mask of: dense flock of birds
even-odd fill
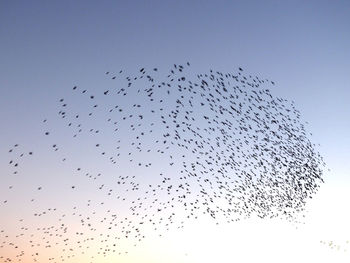
[[[54,206],[34,213],[31,223],[26,225],[26,219],[13,219],[14,227],[20,229],[19,235],[12,235],[4,229],[0,229],[0,261],[5,262],[19,262],[24,258],[42,262],[65,262],[94,249],[96,255],[90,256],[90,261],[94,263],[94,256],[127,253],[127,249],[119,247],[120,242],[127,239],[134,245],[143,240],[147,229],[161,235],[171,228],[183,228],[187,220],[205,216],[212,218],[215,223],[233,222],[251,217],[270,218],[283,218],[295,223],[304,212],[307,200],[315,194],[323,181],[324,161],[309,138],[300,114],[293,102],[273,96],[268,89],[276,84],[270,80],[245,74],[241,67],[234,73],[224,73],[212,70],[204,74],[195,75],[189,70],[190,62],[183,65],[174,65],[164,75],[159,68],[141,69],[133,76],[127,75],[122,71],[104,73],[109,85],[93,93],[83,86],[72,86],[66,96],[58,99],[58,114],[54,120],[44,118],[42,136],[51,143],[47,151],[58,153],[57,162],[70,164],[72,177],[81,176],[80,184],[71,184],[69,189],[86,199],[82,205],[72,205],[70,210],[62,211]],[[19,168],[22,158],[36,156],[35,148],[25,152],[19,144],[15,144],[8,153],[12,176],[22,176]],[[44,227],[31,227],[36,219],[51,214],[51,218]],[[70,147],[77,144],[81,157],[76,160],[70,156]],[[87,183],[94,185],[96,191],[87,194],[80,190]],[[72,142],[65,146],[57,143],[59,136],[70,137]],[[42,256],[44,249],[49,250],[60,249],[57,255]],[[1,200],[0,210],[11,205],[11,199]],[[78,223],[73,226],[66,219],[69,215],[77,219]],[[46,186],[39,183],[35,191],[43,191]],[[96,196],[105,198],[106,202],[100,202]],[[2,253],[11,250],[12,255]],[[33,198],[30,202],[38,201]]]

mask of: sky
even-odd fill
[[[56,158],[53,154],[45,154],[46,145],[50,143],[42,133],[45,126],[42,120],[47,118],[52,130],[59,130],[57,145],[67,139],[59,121],[51,122],[56,113],[58,98],[67,97],[74,85],[84,86],[95,92],[110,85],[105,79],[105,71],[117,72],[121,69],[135,75],[141,67],[167,69],[174,64],[191,63],[190,73],[206,72],[211,69],[227,72],[235,71],[241,66],[247,74],[258,75],[272,80],[277,84],[270,87],[272,94],[293,101],[308,124],[307,128],[330,170],[325,173],[325,181],[320,190],[309,203],[305,224],[297,226],[277,220],[247,220],[227,225],[216,225],[204,218],[188,222],[184,230],[172,230],[160,237],[150,235],[140,246],[130,248],[129,254],[107,259],[98,256],[93,262],[178,262],[234,262],[236,258],[241,262],[254,262],[258,258],[263,262],[295,262],[307,262],[307,259],[317,262],[348,262],[350,255],[350,236],[348,200],[350,200],[350,135],[350,73],[350,3],[346,1],[0,1],[0,120],[1,126],[0,149],[1,188],[0,200],[7,198],[13,200],[13,206],[0,206],[0,228],[15,233],[20,223],[13,223],[23,215],[33,227],[40,222],[28,216],[31,212],[56,205],[67,211],[71,208],[63,204],[83,197],[62,194],[54,188],[58,185],[69,185],[73,183],[63,176],[67,170],[55,162]],[[43,158],[24,163],[28,173],[24,176],[9,176],[8,149],[17,143],[27,151],[35,148]],[[43,195],[51,199],[42,198],[37,207],[27,206],[23,200],[31,194],[38,181],[50,186]],[[71,156],[80,162],[82,149],[72,143]],[[8,184],[18,185],[18,191],[14,193],[8,190]],[[76,99],[76,108],[84,107],[84,102]],[[88,196],[91,185],[87,184],[83,190]],[[329,242],[339,245],[339,249],[330,247]],[[92,167],[95,160],[88,160]],[[62,175],[63,180],[55,180]],[[97,201],[103,196],[95,196]]]

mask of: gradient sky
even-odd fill
[[[259,255],[264,262],[282,262],[281,257],[289,256],[283,262],[295,262],[301,258],[318,258],[317,262],[348,262],[350,255],[350,245],[345,246],[348,252],[331,250],[319,240],[332,240],[341,244],[350,239],[350,214],[348,202],[350,198],[350,76],[350,2],[346,1],[0,1],[0,162],[0,177],[5,184],[0,184],[0,197],[8,195],[6,188],[10,180],[7,173],[7,149],[17,142],[29,149],[33,144],[38,146],[46,144],[40,132],[42,119],[55,112],[57,99],[66,94],[73,85],[88,85],[97,89],[102,82],[104,72],[122,69],[133,73],[142,67],[169,68],[172,64],[190,62],[197,72],[204,72],[211,68],[227,72],[243,67],[246,72],[274,80],[277,85],[270,89],[273,94],[294,101],[304,120],[309,121],[308,130],[313,133],[312,139],[314,143],[320,143],[319,149],[331,171],[325,174],[325,183],[316,197],[309,205],[309,214],[306,224],[298,230],[284,223],[258,222],[244,222],[234,225],[217,227],[204,220],[193,222],[181,233],[171,232],[164,238],[150,239],[123,258],[121,262],[233,262],[235,257],[241,262],[251,262]],[[0,228],[8,223],[17,211],[1,208]],[[42,173],[49,171],[50,155],[44,161],[28,165],[40,165]],[[60,201],[50,200],[50,204]]]

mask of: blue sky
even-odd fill
[[[323,216],[328,213],[317,204],[338,193],[341,198],[333,200],[338,204],[333,212],[334,218],[322,223],[328,230],[338,216],[346,217],[343,211],[349,196],[343,196],[350,188],[350,138],[349,134],[350,126],[350,2],[346,1],[0,1],[0,116],[1,130],[0,149],[6,149],[17,142],[31,147],[29,141],[39,145],[45,144],[39,131],[42,127],[41,121],[55,111],[57,99],[66,94],[73,85],[88,85],[93,89],[105,84],[102,80],[104,72],[124,70],[135,74],[141,67],[152,68],[169,68],[172,64],[190,61],[195,72],[204,72],[212,68],[226,72],[235,71],[240,66],[249,74],[262,76],[274,80],[276,84],[271,91],[274,95],[294,101],[304,120],[309,121],[308,130],[313,133],[312,141],[321,144],[319,149],[331,171],[326,173],[326,183],[315,203],[314,213],[310,212],[313,224],[319,220],[316,215]],[[0,152],[1,162],[0,167],[5,167],[7,163],[6,150]],[[344,221],[338,228],[345,229],[350,240],[349,228]],[[195,254],[190,262],[196,262],[202,257]],[[305,230],[303,235],[308,236],[311,230]]]

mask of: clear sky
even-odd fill
[[[94,92],[108,86],[104,75],[106,71],[117,72],[122,69],[135,75],[141,67],[169,69],[174,63],[184,64],[189,60],[195,73],[205,72],[210,69],[231,72],[242,66],[246,73],[271,79],[277,84],[271,87],[272,94],[294,101],[304,120],[308,121],[307,130],[313,133],[311,137],[331,171],[325,174],[325,182],[320,191],[309,204],[306,224],[296,229],[288,224],[265,221],[246,221],[235,224],[217,226],[205,220],[191,221],[183,231],[171,231],[162,238],[151,237],[125,255],[114,258],[126,262],[232,262],[238,257],[240,262],[253,262],[259,256],[263,262],[304,262],[302,258],[320,262],[348,262],[350,255],[350,244],[345,242],[350,239],[350,215],[348,203],[350,199],[350,86],[350,2],[346,1],[0,1],[0,170],[0,200],[11,199],[16,205],[8,207],[0,205],[0,228],[15,233],[17,225],[12,222],[26,215],[54,204],[59,206],[72,197],[56,193],[47,200],[42,197],[40,206],[33,208],[22,203],[19,190],[27,197],[32,192],[27,189],[37,187],[38,181],[54,185],[58,176],[68,169],[55,163],[55,157],[38,150],[45,158],[26,163],[29,172],[24,176],[10,177],[8,149],[17,143],[26,151],[33,149],[44,149],[50,143],[42,133],[44,126],[42,119],[55,116],[58,98],[67,96],[74,85],[85,86]],[[8,189],[9,184],[18,185],[19,189],[15,194]],[[322,240],[339,245],[340,250],[321,243]],[[59,121],[50,124],[53,130],[61,128]],[[63,131],[57,138],[58,142],[65,141],[65,136]],[[94,262],[108,262],[112,259],[97,258]],[[71,181],[63,180],[59,184],[71,185]],[[79,161],[79,150],[73,147],[77,154],[74,158]],[[83,102],[79,102],[76,107],[83,107]],[[84,192],[90,189],[88,184]]]

